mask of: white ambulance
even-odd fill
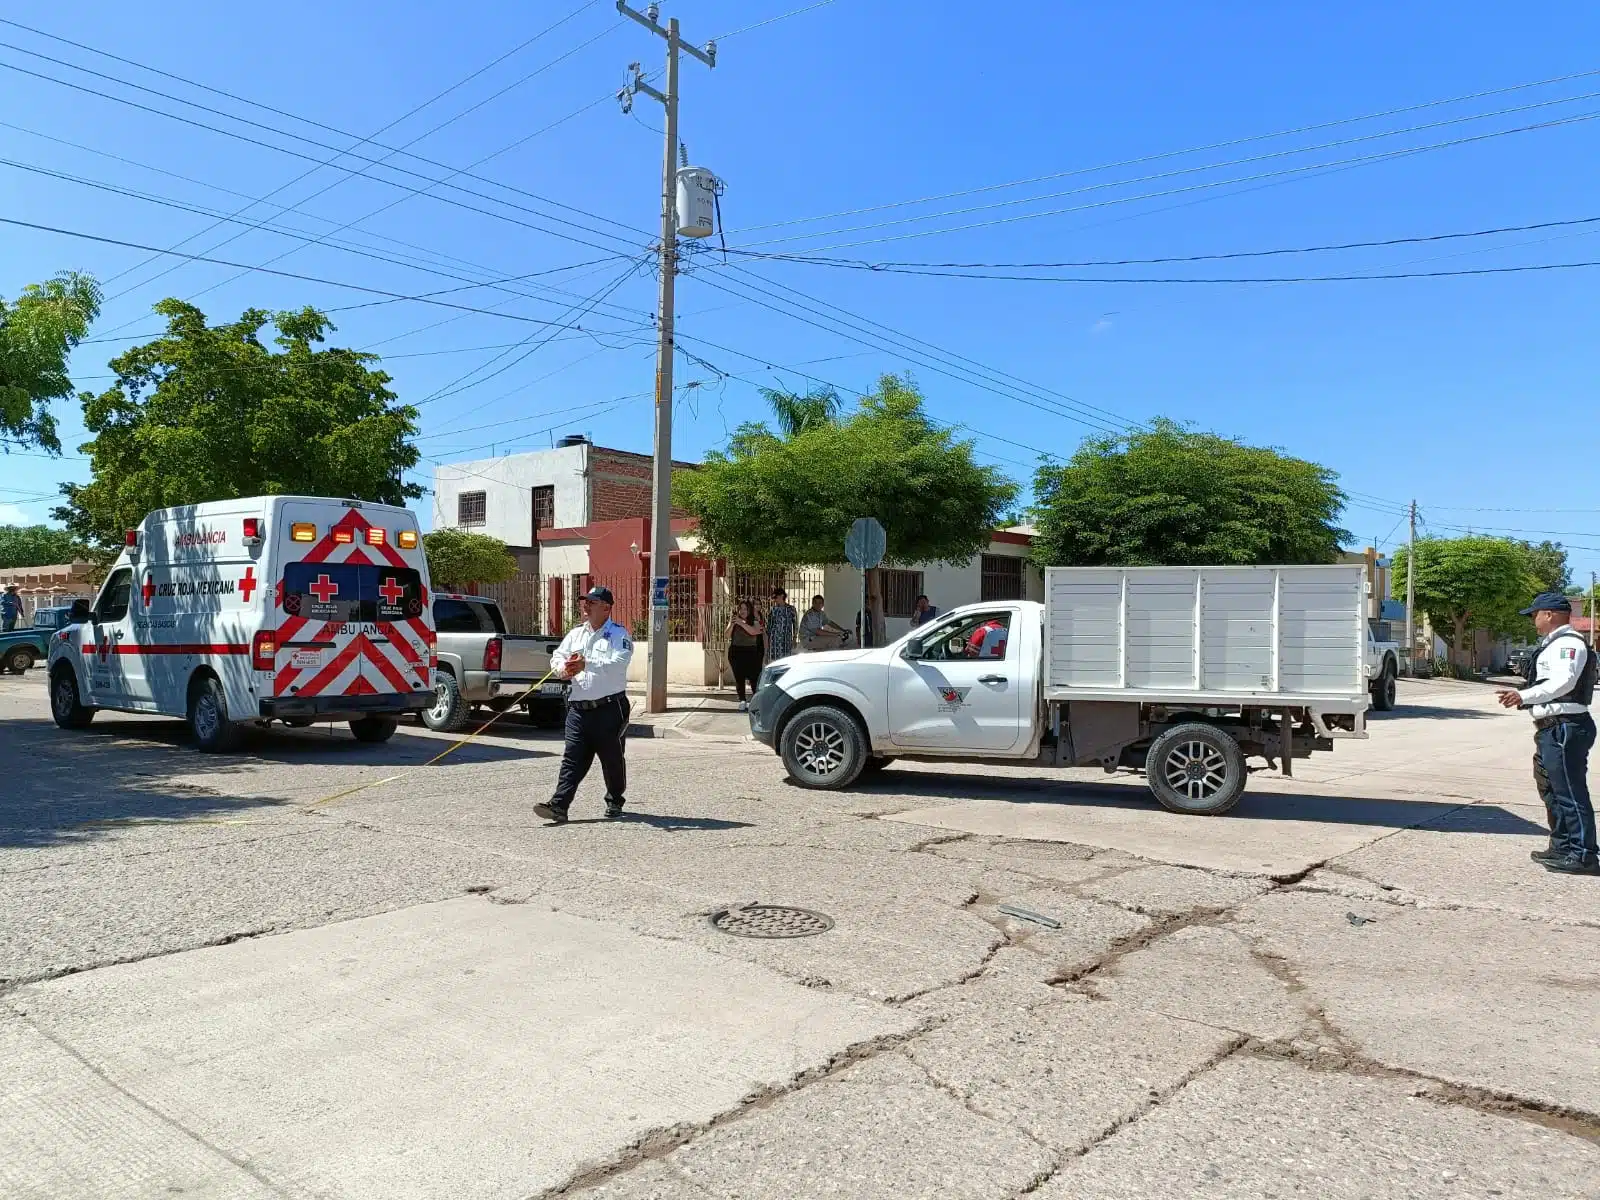
[[[185,718],[201,750],[225,750],[236,744],[243,726],[279,720],[291,726],[345,720],[360,741],[383,742],[393,734],[400,716],[432,705],[436,642],[426,561],[415,516],[405,508],[326,498],[269,495],[154,511],[126,535],[126,544],[95,600],[89,619],[53,635],[48,656],[50,701],[54,718],[62,728],[84,728],[101,708]]]

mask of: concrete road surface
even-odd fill
[[[54,729],[39,672],[0,684],[0,1197],[66,1200],[121,1197],[514,1198],[572,1195],[590,1200],[933,1197],[1593,1197],[1600,1194],[1600,879],[1550,876],[1526,857],[1544,843],[1543,815],[1528,778],[1528,723],[1475,684],[1402,685],[1400,710],[1372,718],[1372,738],[1299,765],[1292,780],[1261,773],[1231,816],[1181,819],[1158,810],[1137,778],[973,766],[895,767],[847,794],[804,792],[712,702],[630,748],[630,818],[600,821],[599,779],[587,783],[568,827],[548,828],[528,810],[552,788],[560,742],[511,720],[434,767],[420,766],[450,742],[413,727],[377,748],[337,730],[272,731],[232,756],[196,755],[175,723],[104,714],[80,734]],[[826,933],[785,939],[735,938],[711,926],[712,914],[752,902],[796,906],[832,918]]]

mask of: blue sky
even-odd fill
[[[723,40],[716,70],[684,60],[682,134],[693,160],[723,176],[728,246],[876,261],[1015,263],[1170,257],[1413,237],[1600,216],[1600,73],[1443,105],[1432,102],[1600,69],[1600,9],[1567,3],[1515,20],[1503,5],[1009,4],[1001,21],[954,3],[838,0]],[[265,10],[172,1],[146,11],[89,0],[66,16],[36,7],[28,24],[339,130],[247,106],[6,25],[0,38],[0,158],[227,214],[282,187],[241,217],[350,240],[366,257],[261,230],[223,224],[183,250],[272,268],[407,295],[565,268],[501,289],[456,290],[440,300],[502,311],[499,316],[452,309],[205,264],[143,266],[141,252],[0,224],[0,294],[67,267],[96,272],[113,296],[93,336],[121,338],[160,329],[148,307],[166,294],[192,297],[216,321],[250,306],[339,308],[337,344],[378,348],[402,398],[424,404],[422,453],[444,461],[543,445],[566,431],[648,451],[655,284],[648,266],[629,271],[657,228],[661,110],[642,96],[629,118],[610,99],[631,60],[659,68],[661,42],[617,16],[610,2],[282,3]],[[1037,449],[1066,456],[1090,429],[1167,415],[1326,463],[1355,495],[1344,522],[1365,542],[1403,538],[1399,504],[1416,497],[1429,529],[1552,532],[1573,546],[1600,547],[1600,485],[1590,470],[1597,270],[1570,270],[1427,279],[1280,284],[1036,283],[900,275],[723,256],[705,248],[679,283],[680,334],[701,363],[679,358],[676,455],[697,457],[762,408],[754,383],[867,388],[881,371],[913,371],[936,418],[979,431],[981,455],[1026,480]],[[1098,277],[1351,275],[1600,260],[1600,224],[1386,248],[1080,271]],[[200,233],[212,218],[0,164],[0,216],[166,248]],[[44,516],[56,483],[85,477],[86,462],[0,458],[0,521]],[[807,0],[666,3],[695,42],[802,8]],[[546,35],[374,139],[393,149],[458,116],[390,161],[410,175],[335,155],[554,24]],[[46,73],[295,151],[299,158],[21,73]],[[100,388],[120,340],[82,346],[72,365],[81,387]],[[263,130],[26,54],[31,50],[272,127]],[[445,197],[406,194],[501,150]],[[1377,161],[1348,161],[1487,134],[1502,135]],[[74,407],[59,409],[69,448],[83,436]],[[528,320],[581,323],[521,358],[553,329]],[[1573,550],[1580,575],[1600,566],[1600,550]],[[1565,470],[1540,441],[1572,453]]]

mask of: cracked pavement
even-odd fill
[[[527,811],[552,786],[560,741],[511,724],[430,768],[323,806],[317,799],[423,762],[445,743],[415,728],[376,748],[324,730],[270,733],[234,757],[197,756],[174,723],[104,715],[87,734],[55,730],[39,675],[0,678],[0,1045],[9,1068],[0,1093],[0,1195],[60,1200],[100,1197],[582,1197],[593,1200],[849,1197],[1594,1197],[1600,1179],[1600,881],[1547,875],[1526,859],[1544,841],[1524,719],[1495,712],[1489,690],[1450,682],[1403,686],[1398,712],[1372,719],[1372,738],[1296,766],[1295,778],[1259,774],[1234,815],[1204,820],[1161,813],[1134,778],[1004,767],[901,765],[842,795],[796,789],[766,749],[718,737],[645,739],[630,745],[630,820],[599,822],[598,780],[585,785],[571,825],[549,829]],[[713,910],[755,901],[821,910],[836,922],[823,936],[779,941],[728,937],[708,925]]]

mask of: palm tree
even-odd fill
[[[831,424],[836,420],[840,410],[840,400],[832,388],[819,387],[802,394],[769,388],[759,389],[772,409],[784,438],[791,438],[809,430]]]

